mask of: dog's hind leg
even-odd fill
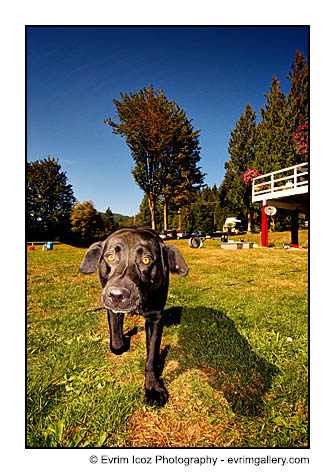
[[[129,348],[129,342],[127,344],[123,336],[123,325],[124,313],[115,313],[109,310],[108,311],[108,320],[110,332],[110,348],[113,353],[119,355],[128,350]]]

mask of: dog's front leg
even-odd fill
[[[168,393],[159,377],[158,370],[160,354],[160,347],[163,328],[164,323],[163,318],[163,311],[155,312],[145,315],[146,321],[145,325],[146,333],[147,359],[145,369],[145,399],[148,404],[156,403],[161,406],[167,402],[168,398]]]
[[[123,325],[124,313],[115,313],[112,311],[108,310],[108,318],[110,333],[110,348],[112,352],[118,355],[122,354],[124,352],[128,349],[127,345],[125,343],[123,336]]]

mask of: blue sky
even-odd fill
[[[248,102],[260,117],[260,109],[265,103],[264,92],[268,94],[274,74],[280,80],[283,91],[288,93],[289,83],[286,77],[298,49],[308,56],[308,27],[176,27],[140,27],[28,27],[27,33],[27,161],[40,160],[49,155],[58,158],[78,201],[92,200],[98,211],[105,211],[109,206],[113,212],[131,215],[138,212],[143,193],[135,183],[131,171],[134,163],[124,139],[112,133],[112,128],[103,122],[106,117],[116,118],[112,98],[119,98],[121,92],[131,92],[152,84],[154,88],[163,90],[168,99],[176,101],[184,110],[196,129],[200,129],[201,160],[199,164],[206,175],[205,182],[212,187],[215,182],[219,187],[224,176],[224,163],[230,158],[227,149],[231,132]]]

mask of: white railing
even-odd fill
[[[308,179],[309,171],[308,162],[303,163],[259,176],[253,179],[252,186],[252,202],[259,201],[264,199],[275,198],[297,194],[300,194],[308,192]]]

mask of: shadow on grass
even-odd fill
[[[164,310],[164,325],[168,327],[175,325],[179,325],[181,321],[183,307],[173,307],[168,309]]]
[[[179,337],[178,346],[170,350],[170,356],[178,359],[181,369],[196,368],[203,370],[214,388],[220,390],[231,405],[234,412],[245,415],[253,416],[262,414],[264,403],[264,398],[271,386],[273,378],[280,370],[275,366],[256,354],[248,342],[237,330],[232,320],[220,311],[206,307],[184,308],[177,307],[166,310],[166,325],[179,324],[178,333]],[[168,354],[164,353],[164,360]]]

